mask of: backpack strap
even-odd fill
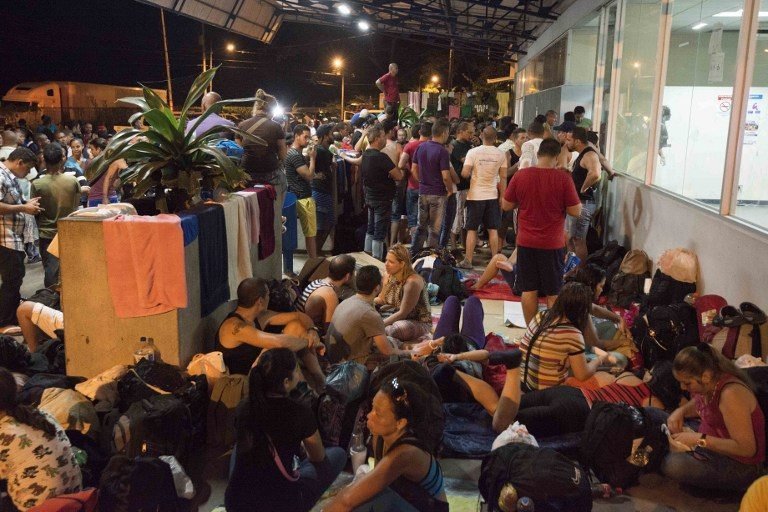
[[[259,128],[262,124],[268,120],[268,118],[267,117],[263,117],[246,130],[249,134],[253,134],[254,131]]]
[[[568,323],[563,322],[554,325],[546,329],[542,329],[535,333],[532,337],[529,343],[529,346],[526,353],[525,368],[522,383],[525,386],[527,386],[527,378],[529,371],[529,362],[533,348],[535,343],[543,332],[550,329],[555,329],[562,326],[571,325]]]
[[[293,471],[290,473],[287,471],[269,435],[265,434],[269,447],[270,452],[276,465],[278,469],[285,479],[291,482],[297,482],[300,478],[298,471]]]

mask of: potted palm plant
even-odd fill
[[[216,126],[198,135],[193,134],[202,121],[212,114],[221,112],[224,106],[253,102],[254,98],[223,100],[215,103],[202,113],[187,130],[189,111],[201,99],[219,67],[215,67],[200,74],[195,80],[177,117],[164,100],[151,89],[142,85],[143,96],[122,98],[118,101],[136,106],[141,110],[129,118],[129,125],[142,117],[148,128],[144,130],[131,128],[120,131],[111,140],[104,151],[95,159],[89,169],[89,179],[95,182],[116,160],[124,159],[128,166],[119,175],[122,183],[134,183],[133,196],[140,197],[156,184],[171,190],[175,212],[183,209],[200,194],[200,181],[204,180],[213,186],[234,190],[244,185],[249,176],[217,146],[223,131],[230,131],[246,141],[267,145],[262,139],[235,127]]]

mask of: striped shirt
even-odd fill
[[[599,401],[611,403],[625,403],[632,406],[641,407],[650,406],[650,399],[652,395],[650,388],[644,383],[634,386],[623,385],[619,382],[615,382],[598,389],[581,389],[582,392],[590,407],[592,407],[594,403]]]
[[[325,281],[325,279],[318,279],[309,283],[302,293],[297,302],[296,307],[297,311],[304,312],[306,304],[311,294],[316,290],[322,287],[328,286],[332,287],[333,285]]]
[[[585,343],[581,332],[575,327],[571,325],[555,325],[547,329],[538,336],[528,358],[528,349],[531,338],[538,327],[538,319],[534,319],[529,325],[527,330],[520,343],[520,347],[524,355],[521,367],[521,380],[525,379],[524,383],[532,390],[541,389],[562,385],[568,376],[568,357],[585,353]],[[526,379],[526,365],[528,369]]]

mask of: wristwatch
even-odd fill
[[[706,440],[707,434],[705,433],[701,435],[701,437],[696,441],[696,446],[702,448],[706,448],[707,446],[707,442]]]

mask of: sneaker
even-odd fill
[[[520,365],[522,358],[522,351],[518,349],[513,350],[496,352],[491,353],[488,360],[489,364],[496,365],[503,364],[508,370],[518,368]]]
[[[473,265],[465,258],[460,262],[457,265],[458,268],[467,269],[472,269]]]

